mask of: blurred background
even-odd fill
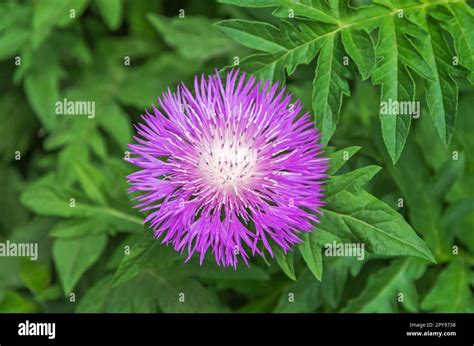
[[[324,258],[324,275],[321,283],[309,272],[300,255],[295,253],[296,282],[289,279],[272,260],[256,259],[250,268],[221,269],[209,260],[201,268],[194,262],[183,264],[184,258],[159,245],[148,251],[143,239],[151,236],[141,223],[144,217],[133,208],[128,196],[125,176],[134,169],[123,160],[133,133],[133,125],[162,92],[182,81],[189,83],[196,74],[214,72],[252,53],[225,36],[212,25],[219,19],[236,18],[276,22],[269,9],[244,9],[211,1],[86,0],[42,1],[0,0],[0,242],[35,243],[39,245],[39,261],[16,257],[0,257],[0,312],[197,312],[220,311],[253,312],[372,311],[376,304],[386,312],[409,311],[434,311],[473,312],[472,294],[474,255],[474,123],[472,115],[474,93],[465,80],[461,81],[457,123],[451,146],[444,149],[422,103],[422,116],[415,123],[400,161],[394,167],[388,157],[380,136],[378,88],[357,79],[350,81],[352,96],[344,100],[340,121],[329,150],[357,146],[362,147],[342,171],[377,163],[384,168],[366,188],[401,213],[426,242],[439,264],[398,272],[403,260],[368,256],[363,262],[350,258]],[[303,100],[310,112],[314,63],[299,68],[287,82],[290,91]],[[94,101],[95,117],[57,114],[56,103],[63,100]],[[414,304],[406,308],[395,304],[390,295],[394,280],[406,283],[407,291],[414,295]],[[140,270],[116,272],[120,262],[131,250]],[[181,291],[195,298],[184,307],[174,297]],[[363,306],[351,304],[351,299],[364,295],[372,287]],[[434,185],[439,188],[436,200],[427,193]],[[288,301],[289,292],[298,297],[293,303]],[[416,99],[425,100],[422,87]],[[460,299],[452,303],[452,295]]]

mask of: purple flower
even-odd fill
[[[159,100],[160,110],[153,106],[153,114],[142,115],[143,121],[137,125],[136,144],[129,144],[132,157],[128,160],[141,169],[128,176],[129,192],[139,191],[137,207],[150,212],[144,222],[149,222],[157,238],[162,236],[162,243],[171,243],[176,251],[188,251],[188,261],[195,252],[199,253],[201,264],[207,251],[211,249],[218,264],[236,267],[239,256],[248,265],[249,252],[263,255],[263,246],[273,256],[272,248],[279,247],[286,252],[300,241],[301,232],[310,232],[318,221],[319,207],[323,205],[321,179],[326,177],[327,159],[320,157],[321,148],[318,142],[319,136],[308,114],[301,115],[302,103],[298,100],[291,104],[291,95],[268,82],[263,84],[236,72],[229,72],[224,85],[218,74],[209,77],[195,78],[193,92],[181,84],[173,94],[169,89]]]

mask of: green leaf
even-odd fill
[[[148,235],[141,242],[132,246],[129,254],[125,254],[115,274],[113,282],[114,287],[122,284],[136,277],[139,273],[148,268],[152,268],[154,272],[164,271],[168,269],[179,260],[182,260],[178,254],[159,242],[160,241]]]
[[[129,225],[142,224],[142,219],[136,216],[110,206],[102,206],[93,204],[82,197],[77,196],[76,192],[54,186],[56,175],[48,175],[44,180],[31,185],[21,193],[21,203],[29,208],[38,214],[42,215],[68,217],[93,217],[105,219],[110,225],[119,222],[125,222]]]
[[[198,268],[195,273],[198,278],[206,280],[213,280],[220,281],[224,280],[237,281],[243,280],[262,281],[266,281],[270,279],[270,275],[262,269],[256,266],[249,267],[243,266],[237,266],[237,269],[231,268],[216,268],[212,263],[208,263],[204,262],[207,264]]]
[[[2,295],[0,295],[0,313],[28,313],[37,312],[38,309],[35,303],[28,298],[17,292],[13,291],[7,291]]]
[[[280,35],[278,29],[273,25],[261,22],[234,19],[217,22],[213,25],[221,30],[225,34],[239,43],[250,48],[269,53],[274,53],[286,50],[285,46],[278,43],[280,40]]]
[[[42,1],[34,2],[33,22],[33,34],[31,39],[34,48],[37,48],[46,38],[50,33],[54,27],[67,25],[72,21],[78,18],[83,10],[84,11],[88,3],[88,0],[65,0],[58,3],[56,0],[43,0]],[[72,15],[71,11],[74,11],[74,18]]]
[[[54,242],[53,249],[53,257],[63,288],[64,295],[71,293],[77,283],[83,275],[99,258],[105,248],[107,241],[107,237],[104,235],[99,235],[73,239],[59,239]]]
[[[473,197],[461,199],[449,205],[444,214],[442,219],[442,223],[444,227],[451,227],[461,220],[466,216],[474,213],[474,196]]]
[[[29,102],[42,124],[48,131],[52,131],[57,125],[58,121],[56,113],[55,104],[59,99],[59,78],[62,72],[48,65],[41,72],[37,71],[34,71],[27,76],[25,80],[25,91]]]
[[[440,227],[440,218],[442,211],[442,207],[439,201],[432,195],[433,187],[433,183],[418,146],[414,144],[412,140],[408,140],[404,153],[396,165],[388,165],[387,168],[401,192],[404,202],[408,206],[410,221],[415,230],[419,232],[423,235],[425,241],[433,252],[437,260],[443,261],[445,257],[450,257],[452,240],[448,233],[443,231]],[[386,157],[387,164],[391,160]],[[379,146],[383,146],[380,142]]]
[[[278,33],[270,24],[236,20],[218,22],[218,27],[241,44],[266,52],[249,56],[241,61],[240,67],[263,80],[285,80],[286,74],[291,75],[299,65],[310,63],[321,49],[316,66],[316,74],[313,84],[313,111],[322,134],[321,143],[327,144],[336,127],[344,94],[349,95],[349,88],[346,79],[350,70],[341,63],[348,54],[356,64],[363,79],[372,75],[372,82],[381,86],[380,120],[384,141],[393,163],[397,161],[405,145],[411,124],[411,116],[420,114],[393,114],[382,106],[401,102],[401,105],[415,101],[415,85],[412,75],[413,71],[426,80],[430,109],[444,143],[449,143],[454,127],[457,90],[452,78],[454,68],[443,65],[449,52],[442,43],[438,23],[424,29],[411,21],[413,16],[424,11],[433,17],[440,3],[434,2],[420,3],[379,0],[370,5],[354,9],[342,2],[304,2],[260,0],[225,0],[224,3],[250,7],[278,7],[272,14],[281,18]],[[448,0],[444,4],[454,14],[467,5]],[[467,32],[460,32],[460,46],[469,51],[470,40]],[[371,33],[378,29],[379,41],[375,50]],[[434,66],[431,54],[424,56],[425,49],[436,51]],[[432,36],[439,45],[419,45],[418,41],[429,43]],[[468,7],[462,15],[455,14],[469,22]],[[468,66],[472,58],[465,54],[463,59]],[[451,15],[444,13],[441,20],[447,22]],[[445,30],[450,31],[448,25],[444,24]],[[459,26],[451,31],[459,32]],[[339,32],[343,40],[340,45]],[[444,79],[448,83],[440,83]]]
[[[36,187],[26,189],[21,196],[21,203],[41,215],[53,215],[67,217],[73,216],[76,213],[83,211],[79,204],[79,209],[71,208],[69,199],[58,195],[55,190],[47,186],[34,186]],[[85,212],[84,216],[88,214]]]
[[[323,42],[322,38],[331,29],[326,25],[316,24],[311,21],[298,21],[297,23],[282,19],[279,30],[278,44],[284,46],[285,50],[278,51],[270,54],[258,54],[252,55],[242,60],[240,64],[244,70],[252,73],[262,80],[281,81],[285,81],[285,70],[289,76],[294,72],[299,65],[310,63],[316,55]]]
[[[237,6],[248,7],[261,8],[268,7],[277,6],[278,2],[277,0],[218,0],[218,2],[225,4],[229,4]]]
[[[376,64],[374,43],[371,35],[364,30],[353,28],[348,28],[350,29],[341,31],[342,42],[345,50],[357,66],[362,77],[362,80],[368,79],[371,75]]]
[[[417,24],[425,30],[427,34],[415,38],[415,42],[419,51],[423,55],[429,66],[431,74],[431,79],[426,79],[426,100],[431,117],[438,133],[444,145],[448,146],[453,135],[458,101],[458,87],[453,77],[459,75],[452,63],[453,56],[440,28],[438,24],[428,14],[425,8],[423,9],[413,17]]]
[[[321,130],[321,142],[323,145],[327,144],[335,131],[342,104],[343,95],[349,96],[350,92],[348,83],[346,79],[348,72],[346,68],[343,64],[344,53],[339,36],[334,34],[326,37],[323,42],[320,51],[313,83],[313,101],[312,105],[315,116],[316,126]]]
[[[113,312],[155,312],[155,304],[159,305],[163,312],[217,312],[215,298],[210,290],[205,288],[196,281],[188,277],[193,268],[191,264],[181,265],[185,271],[184,275],[177,275],[180,268],[176,261],[181,259],[177,253],[161,245],[159,241],[151,237],[148,237],[132,247],[130,254],[126,254],[112,280],[104,280],[95,286],[80,304],[80,312],[96,311],[94,310]]]
[[[130,143],[132,136],[132,132],[130,124],[130,120],[128,116],[124,111],[118,104],[112,102],[108,104],[98,103],[96,113],[100,114],[97,119],[98,122],[103,130],[108,133],[110,137],[114,139],[117,144],[122,148],[126,148],[126,143]],[[141,91],[143,92],[143,88]]]
[[[2,125],[0,128],[0,137],[2,140],[0,143],[0,154],[5,161],[12,161],[15,157],[16,152],[24,153],[28,151],[33,141],[38,124],[35,120],[34,115],[21,94],[14,92],[5,92],[0,98],[0,121]],[[10,116],[15,113],[15,117]]]
[[[403,18],[399,18],[395,12],[392,16],[387,17],[383,19],[380,27],[379,40],[376,50],[377,57],[382,60],[377,65],[373,74],[373,84],[381,84],[381,103],[380,118],[383,138],[387,149],[393,163],[397,162],[405,145],[406,139],[408,135],[413,114],[391,114],[389,105],[395,102],[410,102],[414,101],[415,85],[411,74],[407,67],[408,66],[424,76],[430,73],[425,72],[428,68],[422,57],[415,48],[413,44],[407,37],[407,33],[413,34],[413,30],[417,27]],[[385,111],[383,105],[387,105]]]
[[[53,237],[62,238],[76,238],[95,234],[104,233],[108,231],[107,222],[101,217],[93,217],[89,218],[77,219],[79,218],[68,219],[56,223],[54,227],[50,230],[49,235]]]
[[[43,291],[48,287],[51,281],[51,272],[48,265],[27,259],[22,259],[21,264],[20,278],[28,289],[35,294],[41,293]]]
[[[473,312],[472,305],[472,292],[470,286],[470,277],[471,273],[468,266],[460,260],[455,260],[444,269],[438,277],[432,288],[424,298],[422,304],[422,309],[425,310],[446,313]]]
[[[38,302],[43,303],[48,301],[52,301],[57,300],[62,298],[62,290],[60,286],[58,285],[53,285],[41,291],[35,295],[35,298]]]
[[[108,205],[106,200],[99,184],[100,177],[102,176],[100,172],[91,165],[87,165],[79,161],[73,161],[72,165],[77,175],[80,184],[87,197],[96,202],[100,205]]]
[[[329,167],[327,174],[332,175],[333,175],[338,172],[339,169],[357,152],[362,148],[358,146],[352,146],[344,149],[342,149],[329,155],[330,160]]]
[[[340,191],[336,195],[328,197],[328,202],[323,210],[324,216],[319,228],[351,242],[364,243],[367,251],[377,254],[392,256],[416,256],[434,262],[434,257],[425,243],[416,234],[403,217],[383,202],[361,189]]]
[[[443,4],[443,8],[437,8],[440,10],[433,13],[433,16],[440,21],[444,29],[449,32],[453,39],[457,55],[459,59],[459,63],[470,71],[469,79],[471,83],[474,83],[474,26],[472,9],[468,4],[461,2],[454,2]]]
[[[24,184],[20,172],[13,166],[0,165],[0,181],[3,181],[0,185],[0,193],[2,197],[0,200],[0,210],[3,210],[0,214],[0,229],[6,230],[10,230],[17,226],[26,222],[29,218],[28,211],[20,204],[19,196]]]
[[[0,4],[0,61],[12,56],[20,50],[28,41],[31,34],[29,26],[29,19],[31,16],[31,7],[26,4],[20,4],[12,2],[8,2]]]
[[[288,0],[219,0],[219,2],[244,7],[279,7],[272,13],[277,16],[284,18],[289,18],[290,13],[296,16],[301,16],[325,23],[333,24],[337,23],[337,18],[335,18],[327,6],[322,2],[304,2]]]
[[[392,262],[388,268],[384,268],[371,275],[368,280],[365,288],[359,296],[350,301],[343,311],[346,312],[397,312],[401,306],[407,311],[414,312],[418,312],[418,294],[414,282],[422,276],[426,269],[426,264],[414,259],[400,259]]]
[[[319,298],[320,284],[309,271],[305,271],[298,279],[298,280],[286,289],[281,296],[274,312],[285,313],[292,313],[313,312],[321,305],[321,301]]]
[[[285,254],[280,248],[277,248],[274,252],[276,261],[285,274],[291,279],[295,281],[296,281],[295,270],[294,271],[293,258],[293,252],[289,252]]]
[[[202,67],[201,63],[195,60],[188,60],[176,54],[163,53],[140,66],[126,69],[126,73],[124,77],[123,82],[118,88],[116,96],[121,103],[134,106],[140,108],[149,108],[152,104],[156,103],[157,97],[160,93],[165,92],[167,88],[189,79],[189,77],[202,71]],[[115,130],[116,126],[112,127],[107,125],[111,133]],[[114,120],[111,119],[107,121],[110,126]],[[125,121],[123,121],[123,129],[125,129]],[[130,134],[130,126],[128,126],[128,131]],[[112,108],[113,114],[117,113]],[[105,111],[109,112],[106,108]]]
[[[345,190],[349,191],[353,191],[365,185],[380,171],[381,167],[373,165],[360,168],[345,174],[331,177],[327,182],[325,186],[325,195],[332,199],[339,193]]]
[[[332,234],[318,228],[310,233],[305,233],[302,237],[304,242],[298,245],[298,247],[309,269],[313,274],[318,281],[322,281],[323,265],[323,259],[322,255],[325,244],[329,243],[335,240],[340,242],[340,239]]]
[[[332,309],[336,309],[340,304],[343,292],[344,291],[349,274],[356,276],[363,266],[365,262],[355,257],[331,257],[325,256],[324,258],[323,265],[325,269],[324,277],[321,283],[320,294],[320,299],[329,305]]]
[[[322,263],[322,246],[317,237],[318,234],[309,233],[305,233],[302,237],[303,243],[299,244],[298,247],[309,269],[313,274],[317,280],[321,281],[323,268]]]
[[[113,276],[112,275],[108,275],[99,281],[87,291],[80,301],[75,311],[79,313],[91,313],[106,312],[107,309],[108,297],[110,293]]]
[[[112,30],[116,30],[120,25],[122,20],[123,0],[97,0],[96,3],[102,16],[108,27]]]
[[[158,312],[158,307],[157,298],[161,293],[155,278],[150,275],[150,273],[145,273],[133,280],[111,290],[110,294],[107,298],[107,303],[106,312],[115,313],[128,313],[132,312],[141,313],[154,313]]]
[[[204,61],[214,57],[222,55],[230,51],[234,48],[234,43],[212,26],[212,22],[208,18],[196,16],[187,16],[184,18],[170,18],[153,14],[149,14],[147,18],[168,44],[175,49],[185,58],[200,61]],[[205,36],[205,40],[201,39]]]
[[[450,160],[445,163],[435,175],[434,179],[430,193],[436,200],[443,201],[455,183],[462,175],[464,171],[465,167],[465,157],[464,153],[459,153],[457,160]]]
[[[217,312],[218,310],[209,290],[204,287],[197,281],[190,279],[181,279],[177,280],[173,279],[163,279],[160,277],[157,282],[158,289],[160,293],[158,296],[158,303],[163,312],[178,313],[202,313]]]

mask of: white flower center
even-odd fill
[[[227,189],[237,191],[241,186],[246,184],[250,179],[255,171],[257,162],[257,152],[252,146],[242,142],[237,138],[225,136],[221,138],[213,138],[200,154],[200,166],[205,177],[213,184],[217,186],[220,190]]]

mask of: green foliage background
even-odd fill
[[[269,312],[418,312],[473,312],[474,256],[474,89],[474,24],[472,8],[461,0],[403,0],[347,1],[233,0],[215,1],[79,0],[0,1],[0,242],[38,242],[40,260],[0,256],[0,312]],[[255,259],[250,269],[241,264],[237,270],[219,268],[209,258],[201,268],[194,259],[186,265],[183,257],[154,240],[129,200],[125,176],[134,169],[123,160],[132,135],[132,125],[166,88],[173,88],[181,81],[190,82],[195,74],[229,68],[238,61],[240,68],[264,79],[286,81],[289,90],[302,99],[321,130],[331,165],[321,226],[291,253]],[[380,100],[421,101],[421,118],[379,115]],[[55,115],[55,103],[64,99],[96,102],[96,118]],[[366,249],[365,259],[324,256],[324,244],[334,242],[364,242]],[[185,303],[179,301],[179,293],[185,293]],[[181,8],[186,16],[178,18]]]

